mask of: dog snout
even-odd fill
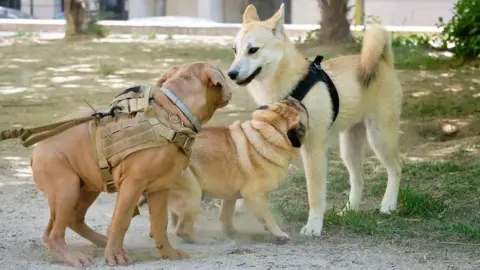
[[[235,80],[238,76],[239,74],[238,70],[234,69],[233,70],[229,70],[227,74],[231,80]]]

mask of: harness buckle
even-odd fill
[[[185,151],[188,151],[193,143],[193,138],[184,133],[179,132],[175,132],[174,137],[173,135],[172,141],[180,147]]]

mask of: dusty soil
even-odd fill
[[[179,261],[156,260],[153,240],[149,238],[149,219],[145,209],[141,209],[142,215],[133,220],[126,236],[125,245],[135,264],[121,269],[308,269],[476,269],[479,263],[471,249],[479,246],[450,243],[442,243],[434,244],[409,242],[386,242],[378,240],[326,236],[320,239],[303,239],[298,236],[298,232],[291,232],[293,237],[292,243],[281,245],[273,244],[260,225],[248,212],[240,212],[236,219],[236,226],[245,236],[232,240],[221,237],[216,215],[218,209],[204,209],[197,227],[198,234],[215,240],[210,244],[187,244],[172,234],[170,238],[174,245],[187,251],[192,255],[190,259]],[[26,156],[17,154],[15,159],[2,159],[0,165],[3,169],[1,179],[0,200],[2,204],[0,212],[0,263],[3,269],[70,269],[42,244],[41,235],[48,221],[48,204],[42,193],[37,190],[28,174],[27,160]],[[105,233],[113,210],[115,196],[102,194],[90,209],[86,220],[95,230]],[[103,260],[103,250],[95,246],[67,230],[67,241],[73,249],[92,255],[96,261],[92,269],[111,269]]]
[[[261,269],[478,269],[480,262],[478,255],[480,247],[474,243],[430,243],[399,239],[387,242],[373,236],[365,238],[325,234],[321,239],[305,239],[299,236],[298,230],[289,232],[293,238],[290,244],[276,245],[248,211],[242,211],[237,215],[235,223],[242,235],[234,240],[225,238],[220,233],[217,218],[218,207],[214,201],[205,205],[201,218],[196,226],[198,234],[214,240],[211,244],[187,244],[172,234],[170,238],[174,245],[189,252],[193,258],[180,261],[156,260],[153,241],[149,237],[149,219],[145,209],[141,209],[142,215],[133,219],[125,240],[126,250],[135,261],[134,265],[121,269],[242,269],[246,268]],[[146,46],[143,51],[137,52],[134,63],[114,55],[109,56],[101,51],[95,51],[103,57],[81,57],[85,52],[94,53],[90,45],[83,44],[76,47],[77,58],[64,57],[73,52],[57,51],[59,47],[40,48],[30,47],[26,50],[9,48],[1,58],[6,60],[1,66],[0,117],[1,129],[24,125],[43,124],[59,118],[66,112],[79,107],[85,107],[84,98],[96,104],[106,101],[123,87],[135,82],[152,82],[159,73],[178,59],[169,60],[164,57],[161,63],[151,58],[153,47]],[[49,213],[46,199],[33,183],[28,158],[31,149],[25,149],[16,141],[1,142],[0,152],[0,269],[69,269],[42,244],[41,236],[47,223]],[[115,195],[102,194],[88,212],[86,220],[95,230],[105,233],[113,210]],[[226,124],[233,120],[249,117],[248,110],[253,106],[245,91],[236,91],[231,105],[226,110],[219,113],[212,123]],[[72,248],[93,256],[95,263],[92,269],[110,269],[103,260],[103,251],[67,229],[67,241]],[[147,61],[151,61],[140,70],[132,70],[132,66],[138,67],[138,61]],[[124,46],[115,50],[120,55],[124,52]]]

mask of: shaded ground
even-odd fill
[[[183,243],[172,234],[172,242],[193,254],[193,259],[177,262],[155,260],[153,254],[153,242],[148,236],[148,215],[143,208],[141,216],[133,220],[125,241],[127,249],[136,262],[135,269],[241,269],[245,268],[266,269],[473,269],[480,264],[480,215],[478,147],[480,126],[475,116],[480,112],[480,85],[478,67],[470,66],[457,69],[440,69],[436,71],[414,70],[400,70],[399,74],[405,90],[404,120],[401,139],[406,165],[403,187],[403,202],[411,203],[391,218],[380,217],[372,210],[378,207],[385,186],[385,174],[370,152],[366,164],[366,177],[365,198],[362,204],[362,213],[341,219],[332,212],[327,216],[324,235],[321,239],[307,240],[298,236],[300,225],[306,216],[306,199],[303,174],[294,172],[282,189],[272,195],[273,208],[278,212],[280,224],[292,234],[293,243],[277,246],[248,212],[239,214],[236,220],[237,227],[246,234],[235,241],[221,237],[216,216],[218,209],[216,201],[207,201],[200,222],[196,225],[200,233],[218,240],[211,245],[195,245]],[[58,120],[68,112],[86,106],[84,99],[93,105],[104,105],[120,90],[137,83],[153,83],[167,67],[184,61],[209,60],[226,70],[232,58],[230,46],[217,47],[167,46],[153,43],[109,44],[86,42],[71,44],[60,41],[44,44],[34,43],[29,39],[19,39],[14,46],[0,47],[0,126],[2,130],[13,127],[42,125]],[[0,142],[0,263],[3,269],[66,269],[42,244],[40,238],[48,219],[48,208],[46,200],[33,184],[27,157],[32,149],[24,149],[16,140]],[[348,175],[338,159],[336,141],[331,152],[329,179],[329,205],[339,209],[348,197]],[[211,124],[228,124],[237,119],[247,119],[255,106],[245,89],[232,85],[234,92],[233,102],[214,117]],[[113,210],[115,196],[102,194],[87,214],[87,222],[100,232],[105,232]],[[93,255],[96,261],[95,268],[107,268],[103,261],[103,252],[67,230],[67,241],[75,248]],[[291,168],[295,170],[301,164],[298,159]]]

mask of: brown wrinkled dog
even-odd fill
[[[199,240],[194,236],[194,223],[200,211],[202,192],[223,199],[220,214],[220,219],[224,233],[231,235],[236,233],[232,222],[236,200],[240,198],[244,198],[246,205],[267,230],[273,234],[278,242],[286,242],[290,237],[280,229],[269,209],[265,196],[279,186],[287,174],[288,167],[292,159],[298,152],[295,148],[299,148],[306,134],[308,116],[306,110],[298,101],[290,100],[284,100],[271,104],[262,106],[253,112],[251,120],[243,122],[238,121],[227,127],[205,127],[199,134],[192,149],[191,162],[179,181],[175,183],[170,192],[169,199],[169,208],[171,212],[172,223],[176,228],[176,234],[188,241],[195,242]]]
[[[69,264],[75,266],[89,266],[92,262],[91,258],[79,252],[73,251],[68,247],[64,239],[66,226],[98,246],[105,247],[105,256],[109,265],[123,265],[133,263],[123,248],[124,236],[129,226],[136,204],[143,192],[148,197],[151,220],[151,227],[156,236],[156,247],[161,258],[177,259],[189,256],[180,250],[174,249],[168,240],[166,231],[168,219],[167,199],[171,186],[177,181],[189,162],[188,157],[175,145],[171,143],[163,147],[152,148],[136,152],[126,157],[112,172],[118,193],[114,213],[107,232],[109,238],[94,231],[83,221],[88,209],[105,187],[94,152],[88,124],[86,123],[70,129],[58,135],[38,143],[30,158],[35,183],[48,199],[50,207],[50,219],[44,234],[43,239],[47,246],[58,254]],[[158,83],[172,90],[186,105],[201,124],[207,123],[217,109],[227,105],[232,95],[223,75],[215,66],[201,62],[196,62],[174,67],[165,73]],[[174,129],[179,128],[166,121],[168,113],[179,115],[185,126],[191,127],[191,124],[177,107],[160,91],[155,91],[151,102],[160,106],[153,106],[159,120]],[[85,110],[69,116],[76,117],[91,115],[92,110]]]

